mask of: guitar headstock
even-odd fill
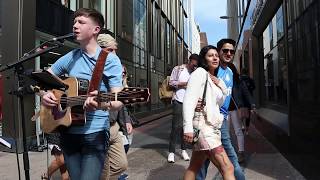
[[[122,90],[122,91],[118,93],[117,98],[120,101],[125,105],[141,104],[146,103],[148,102],[150,97],[150,93],[148,88],[138,87],[127,87]]]

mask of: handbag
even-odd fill
[[[207,76],[204,89],[202,99],[201,105],[202,109],[200,112],[195,112],[195,114],[193,118],[193,122],[198,121],[198,123],[197,127],[194,127],[193,125],[193,139],[192,144],[194,144],[198,142],[200,134],[200,130],[199,125],[200,125],[200,121],[205,121],[206,117],[206,115],[204,111],[204,110],[203,106],[204,107],[206,103],[206,95],[208,79],[208,74]]]

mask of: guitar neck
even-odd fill
[[[96,100],[99,102],[119,101],[126,105],[130,104],[143,103],[147,102],[149,99],[150,94],[147,88],[126,88],[120,92],[116,93],[101,93],[97,96]],[[86,95],[80,95],[82,96],[68,97],[66,99],[68,106],[83,105],[88,96]],[[65,100],[61,98],[61,101]]]

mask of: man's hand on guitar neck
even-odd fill
[[[89,111],[93,111],[98,109],[109,110],[120,110],[120,109],[123,105],[123,103],[119,101],[99,102],[101,103],[98,103],[97,101],[98,91],[96,90],[89,93],[89,97],[86,100],[83,107],[87,110]]]

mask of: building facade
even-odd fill
[[[256,85],[255,98],[259,105],[259,109],[258,113],[261,121],[256,121],[255,125],[268,137],[288,158],[290,153],[296,153],[297,157],[303,158],[304,153],[311,153],[314,160],[319,159],[319,155],[315,153],[319,151],[319,142],[320,114],[318,110],[320,107],[319,85],[320,79],[320,72],[317,70],[320,66],[320,50],[319,46],[320,38],[320,1],[314,0],[301,0],[297,1],[285,0],[241,0],[233,2],[237,4],[237,11],[233,11],[229,16],[239,17],[233,26],[239,27],[239,32],[233,32],[232,37],[238,36],[237,41],[237,55],[234,60],[240,69],[247,67],[250,71],[250,76],[254,78]],[[306,177],[312,178],[306,167],[298,167]],[[301,166],[301,160],[299,165],[290,159],[294,166]],[[309,163],[305,162],[304,166]]]
[[[173,67],[178,64],[185,62],[192,51],[192,47],[197,48],[192,43],[192,27],[195,20],[190,20],[191,14],[192,0],[103,0],[99,1],[93,0],[31,0],[27,2],[20,0],[5,1],[0,0],[0,64],[7,64],[17,60],[26,52],[45,41],[57,36],[63,35],[72,32],[73,14],[75,10],[82,7],[89,8],[94,8],[101,12],[105,18],[105,27],[106,31],[115,37],[119,45],[117,53],[123,63],[127,68],[129,76],[129,86],[144,87],[149,87],[151,94],[150,102],[146,105],[138,106],[133,109],[134,113],[142,115],[163,110],[165,107],[159,99],[158,92],[158,85],[166,76],[170,74]],[[3,108],[3,117],[2,124],[3,136],[16,137],[21,138],[21,124],[19,112],[19,103],[17,98],[13,96],[3,96],[3,101],[6,105]],[[77,43],[70,41],[65,41],[64,47],[52,50],[50,53],[43,55],[25,63],[25,69],[37,70],[47,68],[60,57],[72,49],[77,47]],[[39,109],[39,97],[34,97],[34,95],[27,95],[25,98],[25,116],[27,120],[27,133],[28,137],[35,136],[39,129],[37,123],[29,121],[36,110]],[[17,87],[17,80],[12,70],[3,73],[3,77],[11,77],[4,80],[2,88],[4,94],[10,91],[11,88]]]
[[[206,32],[200,32],[200,48],[202,48],[208,45],[208,41],[207,37]]]

